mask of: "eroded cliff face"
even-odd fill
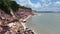
[[[24,18],[28,16],[29,15],[35,15],[31,12],[33,11],[28,9],[23,9],[19,8],[20,9],[16,12],[15,13],[17,17],[19,14],[21,18]]]
[[[13,12],[16,18],[17,16],[17,19],[24,18],[25,18],[29,15],[35,15],[31,12],[33,11],[28,9],[23,9],[19,8],[18,11],[14,12]],[[2,10],[0,10],[0,18],[5,19],[9,21],[13,21],[14,19],[11,15],[7,14]]]
[[[30,15],[35,15],[31,12],[33,11],[28,9],[23,9],[19,8],[18,11],[14,12],[13,12],[16,18],[14,18],[14,17],[10,15],[5,13],[4,11],[0,9],[0,33],[3,34],[31,34],[31,33],[25,30],[24,29],[23,25],[21,24],[22,20],[21,22],[20,19],[24,19],[28,17]]]

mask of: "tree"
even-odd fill
[[[10,1],[10,5],[11,3],[10,7],[14,10],[12,11],[17,11],[20,6],[19,4],[18,4],[14,1]]]
[[[15,2],[17,1],[7,0],[0,0],[0,9],[4,10],[4,12],[13,16],[14,17],[15,17],[14,12],[18,10],[18,8],[26,9],[33,10],[30,8],[28,8],[24,6],[20,6],[20,5]]]
[[[5,13],[10,14],[14,17],[15,17],[14,12],[13,14],[14,8],[12,8],[13,6],[11,5],[15,2],[12,3],[11,2],[13,1],[9,0],[0,0],[1,5],[0,3],[0,9],[4,10],[4,12],[7,12]],[[17,3],[15,3],[15,4],[16,4]]]
[[[0,9],[1,9],[5,12],[9,14],[11,14],[7,11],[9,11],[8,7],[5,2],[6,1],[0,0]]]

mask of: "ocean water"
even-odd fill
[[[29,22],[27,22],[27,26],[32,29],[38,34],[60,34],[60,13],[37,13],[37,15],[35,15],[31,18]]]

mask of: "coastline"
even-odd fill
[[[26,22],[24,23],[25,22],[20,23],[23,25],[24,29],[29,28],[30,31],[31,29],[33,33],[34,31],[34,34],[36,34],[36,33],[33,29],[28,27],[26,24]],[[31,18],[33,17],[30,15],[26,18],[22,20],[24,21],[29,21],[30,17]]]

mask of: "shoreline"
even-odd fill
[[[26,27],[26,22],[23,22],[21,23],[25,30],[27,27],[30,31],[31,29],[33,33],[36,34],[36,33],[33,29],[29,28],[28,27],[27,25]],[[23,21],[26,21],[33,16],[29,15],[27,18],[23,19]]]

